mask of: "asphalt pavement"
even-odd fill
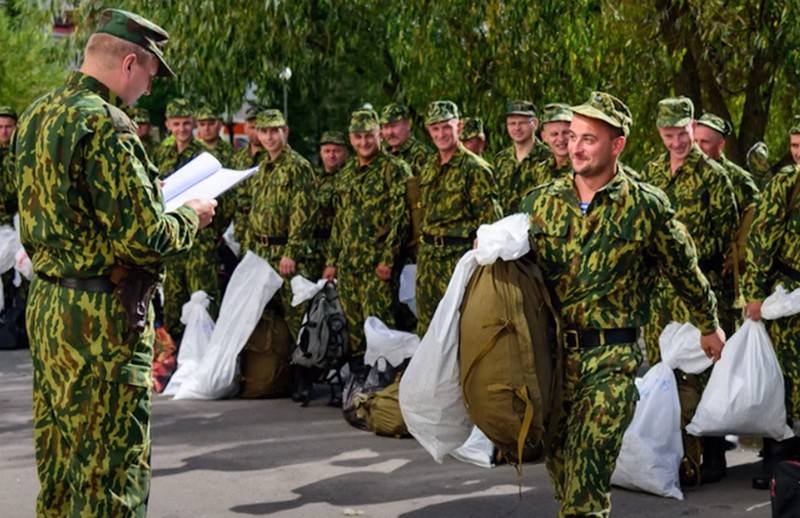
[[[150,517],[232,517],[255,516],[319,518],[351,516],[416,518],[554,517],[557,510],[544,466],[525,465],[520,479],[512,466],[483,469],[451,460],[439,465],[412,439],[382,438],[350,427],[337,410],[324,406],[328,396],[320,386],[319,397],[306,409],[288,400],[173,401],[161,396],[154,396],[152,423],[153,452],[152,459],[153,475],[149,511]],[[31,364],[27,351],[0,352],[0,518],[32,517],[38,484],[35,473],[31,423]],[[638,517],[766,518],[771,515],[768,492],[750,489],[750,479],[756,470],[756,452],[742,449],[727,453],[732,466],[723,482],[686,491],[683,501],[614,489],[612,517]]]

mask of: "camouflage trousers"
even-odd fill
[[[366,351],[366,341],[363,327],[367,317],[374,316],[380,319],[391,329],[395,328],[393,309],[395,285],[392,281],[384,282],[377,277],[374,266],[367,265],[363,266],[345,263],[337,271],[338,282],[337,287],[340,302],[347,322],[348,330],[349,347],[353,356],[363,356]]]
[[[26,317],[34,370],[33,383],[33,413],[36,465],[40,488],[36,504],[37,517],[82,516],[145,517],[150,487],[150,373],[152,358],[153,333],[151,308],[148,328],[143,334],[128,336],[126,317],[114,295],[67,289],[36,278],[32,281]]]
[[[216,248],[213,243],[200,242],[187,252],[171,258],[166,263],[166,276],[163,284],[164,296],[164,324],[169,332],[176,340],[183,333],[184,327],[180,320],[183,306],[190,298],[192,293],[199,290],[206,291],[211,301],[208,311],[212,318],[216,320],[221,300],[218,275],[218,265]]]
[[[416,302],[418,318],[417,333],[420,337],[424,336],[437,307],[446,290],[455,267],[463,254],[470,250],[472,246],[447,246],[439,247],[420,242],[417,261],[416,292]]]
[[[642,357],[637,344],[617,344],[603,347],[584,348],[568,351],[566,356],[563,400],[554,437],[546,449],[546,464],[557,500],[560,504],[559,517],[608,517],[610,513],[610,481],[621,446],[624,433],[632,419],[638,395],[634,382],[636,371]]]

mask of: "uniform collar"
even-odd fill
[[[76,88],[88,90],[98,95],[105,101],[126,112],[129,108],[122,100],[121,98],[109,90],[107,86],[95,78],[78,71],[70,74],[66,83]]]
[[[599,196],[606,196],[616,203],[624,203],[630,189],[630,179],[623,172],[618,162],[615,173],[610,181],[595,193],[595,199]],[[550,188],[550,192],[561,197],[570,204],[574,204],[578,203],[578,198],[574,183],[574,175],[567,177],[562,177],[555,180]]]

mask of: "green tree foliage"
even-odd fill
[[[629,103],[636,123],[625,159],[639,166],[661,150],[655,125],[655,105],[661,97],[680,94],[692,97],[699,111],[707,110],[732,119],[737,133],[729,140],[729,154],[739,159],[752,143],[765,138],[776,155],[786,150],[785,134],[800,91],[800,3],[795,0],[573,0],[500,0],[432,2],[428,0],[195,0],[123,0],[120,5],[157,21],[172,33],[166,54],[181,78],[171,89],[221,110],[236,111],[248,86],[254,84],[264,105],[281,106],[283,84],[277,75],[286,66],[291,68],[289,115],[293,143],[309,154],[321,130],[346,127],[349,112],[367,101],[378,107],[392,100],[406,101],[420,114],[430,100],[445,98],[457,101],[465,114],[483,116],[488,128],[491,150],[507,145],[503,116],[506,100],[526,97],[540,104],[557,101],[579,103],[595,88],[610,91]],[[86,34],[106,2],[85,0],[79,4],[80,36]]]

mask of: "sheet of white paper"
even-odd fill
[[[168,202],[181,193],[210,176],[222,168],[221,164],[214,156],[207,152],[204,152],[192,160],[165,179],[162,188],[164,200]]]
[[[166,211],[173,211],[182,205],[187,201],[194,199],[213,199],[232,188],[256,172],[258,167],[240,171],[228,169],[221,169],[216,173],[206,178],[199,183],[182,192],[166,202]]]

